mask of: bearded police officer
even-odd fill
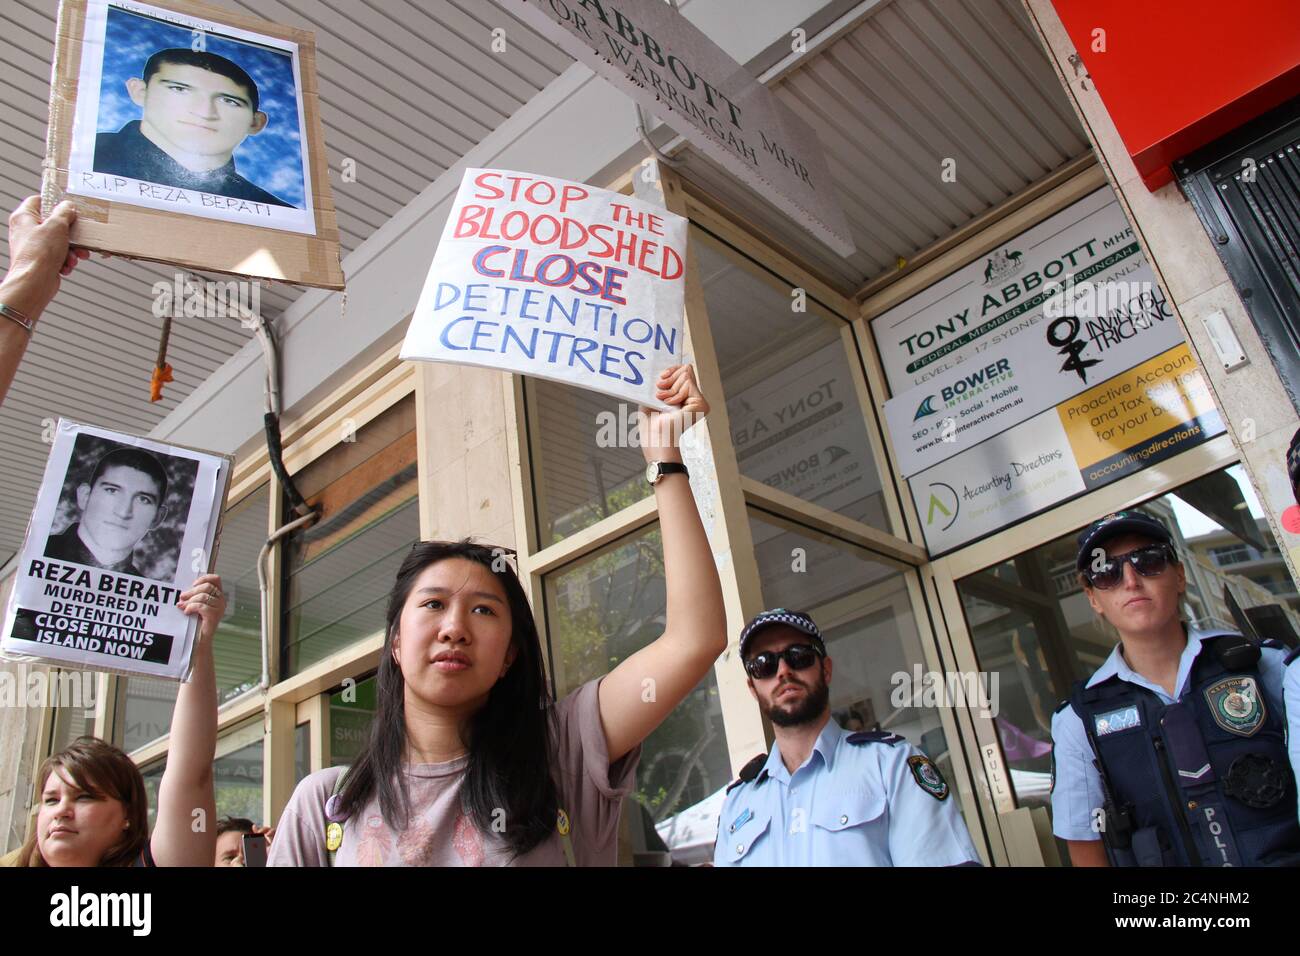
[[[1053,831],[1068,843],[1074,865],[1164,866],[1169,865],[1300,865],[1300,826],[1297,822],[1296,785],[1286,748],[1282,690],[1285,652],[1279,647],[1259,646],[1233,631],[1188,629],[1180,620],[1179,604],[1186,587],[1185,574],[1165,528],[1156,518],[1137,510],[1106,515],[1080,534],[1077,564],[1091,608],[1119,631],[1120,643],[1088,681],[1079,683],[1053,717]]]
[[[832,666],[816,624],[804,613],[779,608],[759,614],[741,633],[740,655],[748,676],[748,686],[775,730],[772,753],[756,757],[742,769],[739,779],[728,787],[721,813],[714,856],[715,865],[799,866],[808,865],[912,866],[978,864],[979,860],[948,784],[930,760],[901,737],[887,732],[849,733],[830,717],[829,694]]]

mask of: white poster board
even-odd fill
[[[200,620],[175,606],[180,593],[214,565],[216,542],[232,465],[228,458],[61,420],[55,428],[51,450],[5,612],[0,648],[5,656],[81,668],[180,680],[187,675]]]
[[[475,365],[536,376],[574,385],[660,409],[667,407],[654,398],[656,380],[662,370],[682,363],[686,219],[632,197],[565,180],[508,170],[468,169],[462,180],[402,347],[401,358]]]

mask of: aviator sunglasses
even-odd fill
[[[1085,572],[1092,586],[1099,589],[1109,589],[1120,583],[1123,577],[1123,566],[1125,562],[1132,564],[1136,572],[1145,577],[1154,577],[1163,573],[1174,556],[1168,545],[1160,544],[1139,548],[1125,554],[1112,557],[1098,566],[1090,567]]]
[[[819,649],[809,644],[794,644],[779,652],[767,651],[757,654],[744,663],[745,670],[752,679],[766,679],[775,675],[779,667],[779,662],[783,659],[792,670],[802,670],[812,666],[823,655]]]

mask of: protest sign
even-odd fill
[[[79,211],[71,242],[89,249],[191,267],[337,289],[343,287],[337,227],[318,112],[313,34],[187,0],[62,0],[56,44],[42,204],[46,215],[59,200],[72,199]]]
[[[187,675],[200,620],[175,606],[180,593],[214,565],[216,543],[232,466],[229,458],[60,420],[18,564],[0,635],[0,651],[7,655],[82,668],[181,680]]]
[[[686,220],[661,208],[622,194],[554,178],[503,170],[470,169],[464,175],[400,353],[402,358],[484,366],[560,381],[660,409],[667,407],[653,397],[659,372],[682,361]]]

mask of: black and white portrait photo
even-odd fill
[[[59,419],[53,430],[50,450],[0,630],[0,653],[25,659],[179,680],[186,674],[198,624],[177,605],[178,596],[213,565],[230,476],[231,458]]]
[[[82,433],[75,442],[55,520],[44,550],[45,557],[153,579],[171,580],[175,575],[198,466],[196,460],[163,455]]]

